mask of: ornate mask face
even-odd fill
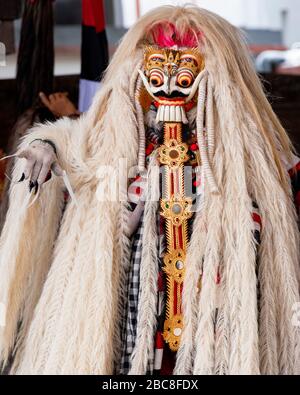
[[[144,63],[144,73],[141,73],[145,86],[148,92],[155,100],[158,104],[158,114],[157,121],[186,122],[185,108],[184,107],[195,95],[198,85],[197,85],[199,73],[204,69],[204,59],[196,48],[180,50],[162,48],[150,46],[145,48]],[[167,107],[176,107],[171,109]]]
[[[147,75],[151,91],[155,95],[160,92],[163,97],[188,97],[191,91],[194,82],[203,67],[203,60],[197,49],[179,50],[165,49],[161,49],[154,47],[147,47],[145,53],[144,61],[146,74]]]

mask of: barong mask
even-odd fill
[[[153,98],[158,109],[156,122],[179,122],[188,123],[186,113],[191,107],[190,105],[198,88],[199,82],[201,78],[201,72],[204,68],[204,60],[197,48],[180,49],[168,48],[161,48],[158,46],[148,46],[145,48],[144,61],[144,71],[139,71],[145,87],[149,95]]]
[[[188,46],[175,44],[165,46],[156,44],[145,46],[143,69],[140,73],[146,90],[150,96],[157,110],[156,122],[163,122],[163,143],[158,149],[158,161],[162,167],[166,186],[163,191],[160,206],[160,213],[164,220],[164,229],[166,240],[166,248],[167,252],[164,256],[163,270],[166,275],[166,314],[162,336],[172,351],[176,352],[179,348],[184,324],[182,312],[182,285],[184,280],[186,267],[185,265],[188,241],[189,227],[188,219],[192,218],[192,199],[186,195],[188,180],[185,170],[190,165],[189,146],[182,136],[183,125],[188,123],[186,112],[190,111],[198,103],[194,98],[198,89],[203,90],[203,86],[199,87],[200,80],[203,76],[204,62],[200,52],[194,45]],[[198,163],[200,166],[200,155],[197,154],[199,159]]]

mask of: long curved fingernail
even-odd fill
[[[39,187],[39,185],[37,181],[36,181],[35,185],[35,189],[34,194],[36,195],[38,191]]]
[[[29,186],[29,192],[31,193],[33,188],[35,187],[35,182],[30,181]]]
[[[19,181],[17,182],[19,183],[24,181],[25,179],[25,175],[23,172],[22,175]]]
[[[51,179],[52,178],[52,174],[51,170],[50,170],[47,175],[46,180],[45,178],[45,183]]]

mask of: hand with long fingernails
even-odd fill
[[[16,155],[18,158],[22,158],[26,160],[23,172],[19,182],[22,182],[29,179],[29,190],[31,193],[33,189],[36,194],[37,193],[39,186],[46,182],[51,176],[51,171],[56,175],[61,176],[63,172],[57,161],[56,150],[54,144],[48,141],[39,139],[34,141]]]

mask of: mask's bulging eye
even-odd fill
[[[183,71],[179,73],[177,77],[177,85],[183,88],[188,88],[193,84],[194,80],[194,76],[190,72],[186,71]]]
[[[151,60],[153,62],[157,62],[161,63],[165,60],[163,58],[157,57],[152,57]]]
[[[164,62],[165,59],[163,55],[161,54],[154,54],[149,57],[149,61],[153,62],[160,63]]]
[[[149,80],[151,85],[154,87],[158,87],[162,86],[164,82],[164,78],[163,73],[157,70],[153,70],[150,74]]]

